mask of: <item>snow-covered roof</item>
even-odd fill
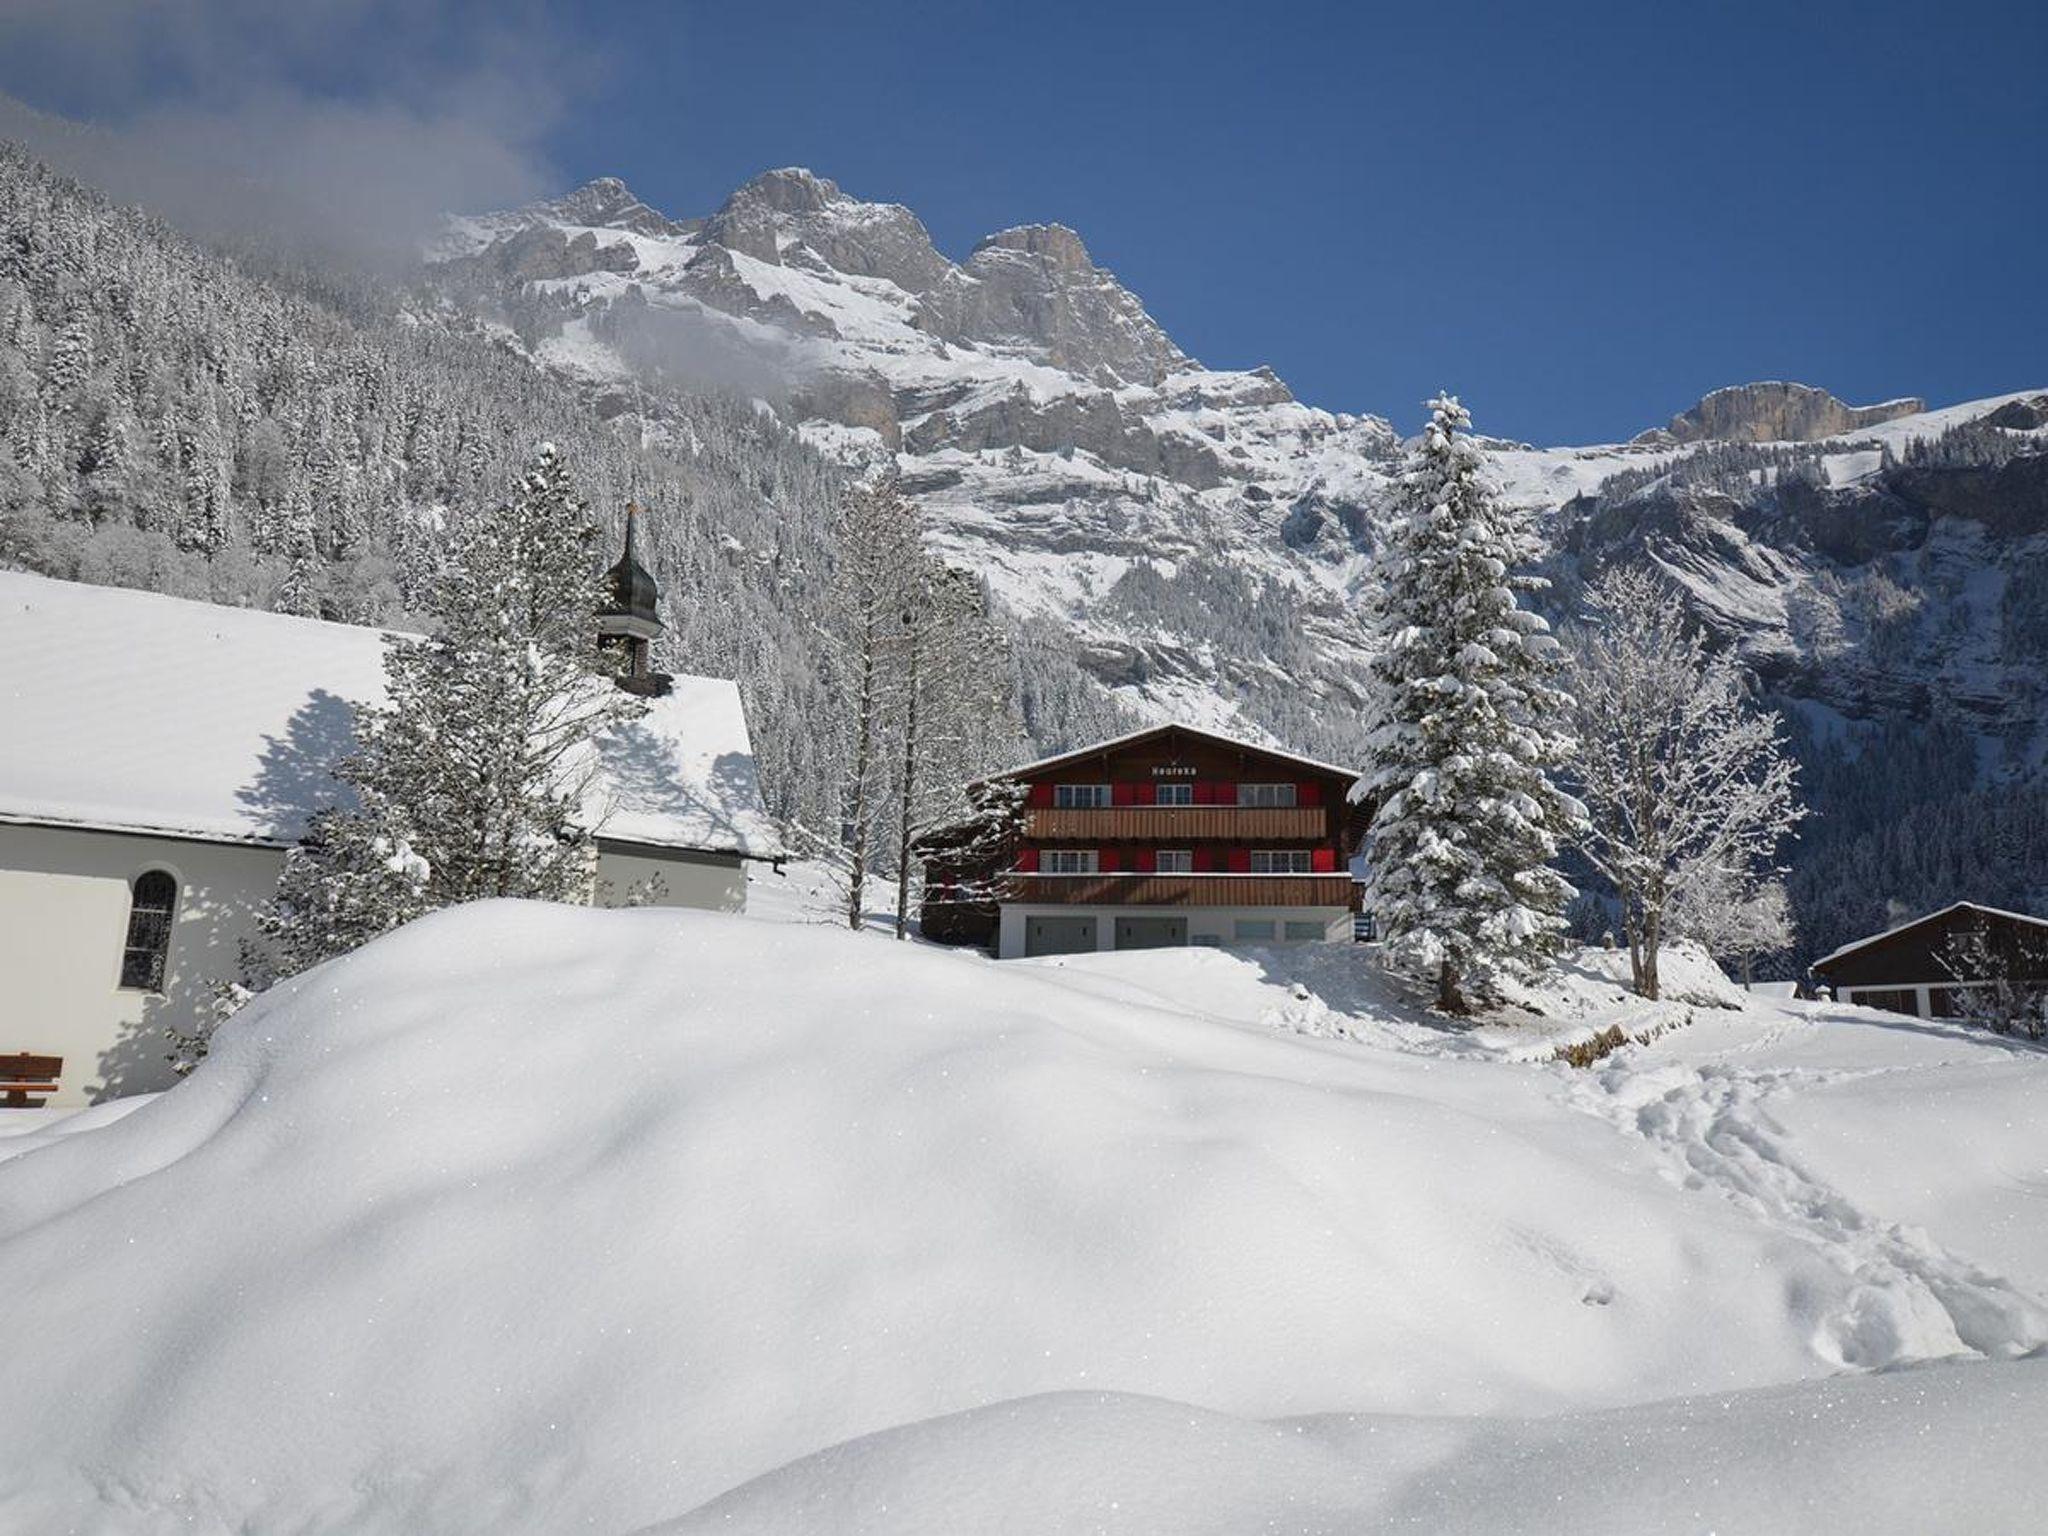
[[[1891,938],[1957,911],[1973,911],[1987,915],[2048,928],[2048,919],[1966,901],[1957,901],[1943,908],[1916,917],[1881,932],[1841,946],[1811,963],[1810,969],[1817,970],[1844,956]]]
[[[351,703],[384,701],[383,631],[0,571],[0,820],[155,833],[201,840],[281,844],[296,840],[310,814],[342,795],[330,771],[354,744]],[[633,845],[778,857],[784,849],[762,803],[739,691],[731,681],[684,676],[641,717],[601,741],[602,838]]]
[[[1294,762],[1317,771],[1353,778],[1359,777],[1359,769],[1326,763],[1271,745],[1180,722],[1169,722],[1142,728],[1119,736],[1002,770],[987,776],[992,779],[1016,777],[1060,766],[1071,761],[1078,761],[1158,735],[1176,731],[1222,745]]]

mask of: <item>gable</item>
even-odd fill
[[[1136,779],[1213,779],[1234,782],[1325,780],[1341,783],[1345,790],[1358,778],[1358,770],[1329,764],[1271,747],[1180,724],[1165,724],[1015,767],[990,777],[1031,782]]]

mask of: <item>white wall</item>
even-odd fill
[[[651,877],[659,877],[663,890],[650,904],[736,913],[744,911],[747,886],[744,863],[738,855],[654,849],[639,845],[629,847],[600,839],[597,905],[620,906]]]
[[[0,825],[0,1053],[26,1051],[66,1058],[58,1093],[49,1102],[72,1105],[168,1087],[174,1079],[166,1061],[165,1025],[191,1026],[210,1002],[212,983],[239,975],[239,940],[252,931],[253,912],[273,891],[282,854],[260,846],[193,842],[78,829]],[[133,879],[149,869],[166,869],[179,883],[165,983],[161,996],[118,987]]]
[[[65,1057],[55,1105],[76,1105],[169,1087],[175,1079],[166,1060],[165,1026],[189,1029],[211,1006],[214,984],[240,975],[240,941],[253,932],[254,913],[273,892],[283,853],[267,847],[177,840],[70,828],[0,824],[0,1054],[24,1051]],[[616,903],[648,876],[659,873],[666,887],[659,903],[732,912],[745,909],[744,865],[737,857],[603,846],[598,859],[599,901]],[[169,871],[179,886],[163,992],[159,996],[118,986],[133,879],[151,868]]]
[[[1118,916],[1170,916],[1187,918],[1190,944],[1212,939],[1229,948],[1240,944],[1234,933],[1237,921],[1272,921],[1276,937],[1270,941],[1242,941],[1283,943],[1286,923],[1316,922],[1323,927],[1323,942],[1350,942],[1352,935],[1352,913],[1343,907],[1168,907],[1117,905],[1028,904],[1006,903],[1000,907],[996,953],[999,958],[1021,958],[1025,953],[1025,921],[1034,916],[1096,917],[1097,950],[1114,949],[1114,923]]]

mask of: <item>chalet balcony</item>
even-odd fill
[[[1330,835],[1330,812],[1326,807],[1173,806],[1129,806],[1110,808],[1076,809],[1033,808],[1025,812],[1024,837],[1037,841],[1091,844],[1126,840],[1161,842],[1227,841],[1242,843],[1321,841]]]
[[[1029,874],[1012,877],[1002,898],[1010,902],[1085,905],[1334,907],[1350,909],[1354,904],[1355,883],[1345,874],[1269,875],[1221,874],[1165,874],[1128,872],[1063,875]]]

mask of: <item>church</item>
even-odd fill
[[[331,770],[354,747],[352,704],[384,701],[383,631],[14,573],[0,572],[0,1053],[64,1058],[52,1103],[75,1105],[170,1086],[165,1026],[187,1028],[208,1010],[216,983],[237,977],[241,945],[310,815],[345,796]],[[634,891],[665,905],[743,911],[747,861],[783,858],[778,830],[764,810],[738,687],[729,680],[653,673],[650,646],[660,632],[656,584],[635,556],[630,514],[625,553],[610,574],[611,601],[598,624],[619,685],[647,700],[647,712],[599,741],[596,901],[615,904]]]

